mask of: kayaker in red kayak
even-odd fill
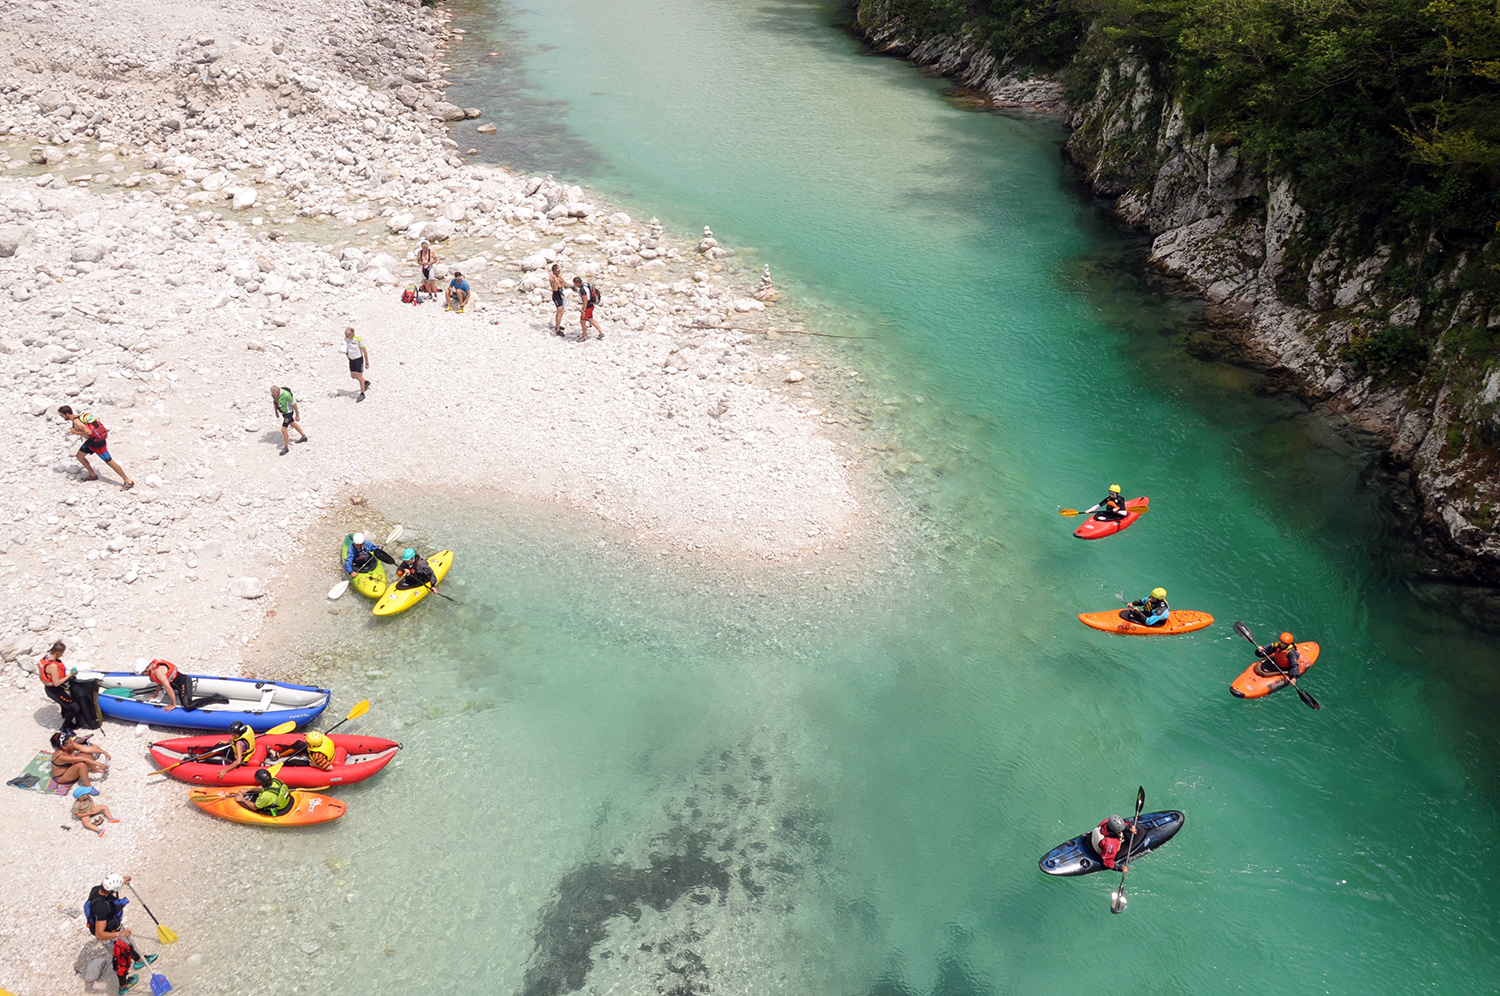
[[[244,722],[236,721],[229,726],[229,731],[233,738],[229,748],[230,762],[223,773],[223,775],[246,763],[254,752],[255,748],[255,733]]]
[[[1091,834],[1091,845],[1100,856],[1105,868],[1125,871],[1128,866],[1122,864],[1117,866],[1116,861],[1123,843],[1123,836],[1130,824],[1119,815],[1112,814],[1100,823]]]
[[[1263,658],[1256,666],[1257,673],[1268,678],[1282,672],[1294,678],[1301,674],[1301,659],[1292,633],[1283,631],[1277,641],[1257,648],[1262,655],[1270,658],[1281,671],[1275,671]]]
[[[1152,627],[1164,625],[1171,617],[1165,588],[1158,587],[1153,589],[1148,597],[1130,602],[1127,607],[1120,612],[1120,617],[1125,620]]]
[[[307,764],[325,771],[333,769],[336,748],[333,740],[316,731],[309,731],[304,740],[299,740],[281,749],[268,751],[266,764],[274,764],[278,759],[289,765]],[[296,755],[306,753],[306,760],[297,759]]]
[[[1091,508],[1084,511],[1096,513],[1095,518],[1103,521],[1110,521],[1122,519],[1129,513],[1122,495],[1121,485],[1111,483],[1105,498]]]

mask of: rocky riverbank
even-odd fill
[[[684,240],[596,203],[578,188],[466,162],[450,128],[483,126],[483,111],[445,101],[446,15],[413,2],[277,0],[183,6],[52,0],[0,8],[0,57],[14,68],[0,84],[0,384],[9,457],[0,467],[0,569],[13,596],[0,629],[1,677],[17,692],[3,708],[0,758],[18,774],[57,720],[33,677],[38,653],[60,637],[74,666],[116,670],[143,656],[169,658],[193,671],[268,673],[255,650],[293,580],[330,569],[330,528],[387,521],[381,496],[431,489],[561,503],[629,545],[673,551],[745,572],[855,549],[869,536],[870,500],[823,392],[833,366],[748,330],[778,293],[761,274],[736,271],[710,232]],[[0,942],[11,953],[0,984],[22,993],[71,991],[86,937],[54,907],[74,907],[107,870],[118,868],[154,883],[146,895],[184,923],[214,901],[211,868],[223,831],[187,808],[172,783],[145,782],[144,732],[108,727],[103,741],[117,757],[104,797],[126,820],[101,839],[68,824],[64,802],[41,795],[11,800],[0,899]],[[463,314],[400,303],[421,238],[436,246],[440,282],[462,270],[476,295]],[[599,286],[605,339],[579,342],[577,298],[569,299],[565,340],[550,334],[554,310],[543,273],[552,263]],[[96,459],[100,481],[85,481],[58,405],[93,413],[110,429],[109,450],[136,484],[130,491]],[[281,455],[281,428],[268,396],[270,383],[292,387],[310,442]],[[353,325],[370,351],[370,391],[360,402],[343,351],[344,326]]]
[[[1500,582],[1500,398],[1500,372],[1493,343],[1500,334],[1500,305],[1488,276],[1500,263],[1500,236],[1476,250],[1429,245],[1416,260],[1389,244],[1355,249],[1344,231],[1315,237],[1294,185],[1285,178],[1262,175],[1242,163],[1238,148],[1187,128],[1183,95],[1163,92],[1148,59],[1088,41],[1063,74],[1034,74],[1021,59],[997,54],[982,29],[930,35],[912,29],[899,1],[857,0],[855,29],[874,49],[910,59],[971,87],[993,106],[1065,115],[1072,130],[1064,149],[1096,194],[1113,200],[1116,214],[1153,237],[1149,260],[1205,297],[1223,328],[1242,342],[1256,361],[1285,376],[1309,400],[1328,405],[1361,429],[1387,439],[1391,458],[1407,468],[1416,501],[1411,525],[1427,561],[1424,571],[1466,581]],[[1416,373],[1401,373],[1419,342],[1435,339],[1430,361]],[[1075,80],[1071,93],[1059,80]]]

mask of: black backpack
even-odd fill
[[[588,302],[591,307],[599,304],[602,300],[602,295],[594,285],[588,284],[586,288],[588,293]]]

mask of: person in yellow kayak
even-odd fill
[[[1277,641],[1257,648],[1262,656],[1256,665],[1256,672],[1266,678],[1281,674],[1289,675],[1294,678],[1300,676],[1302,670],[1300,654],[1295,644],[1294,636],[1289,632],[1282,632]],[[1270,658],[1275,667],[1264,658]]]
[[[395,586],[399,591],[418,587],[435,585],[437,580],[435,574],[425,559],[418,556],[413,548],[406,548],[403,552],[402,559],[397,571],[398,579]]]
[[[294,801],[290,788],[284,783],[272,775],[269,770],[262,768],[256,771],[255,776],[257,786],[241,794],[240,801],[245,806],[267,816],[276,817],[283,815],[292,808]]]
[[[1153,589],[1148,597],[1130,602],[1120,613],[1121,618],[1142,625],[1154,627],[1164,625],[1169,619],[1170,615],[1166,589],[1158,587]]]
[[[336,749],[336,745],[330,737],[315,731],[309,731],[304,739],[295,742],[278,751],[267,753],[266,764],[273,764],[279,759],[290,765],[308,764],[323,771],[332,770]],[[297,755],[305,752],[307,757],[305,762],[297,759]]]
[[[357,532],[352,535],[350,548],[344,562],[344,568],[347,574],[351,575],[369,572],[376,564],[376,552],[381,548],[376,544],[368,541],[364,534]]]
[[[227,759],[229,763],[219,777],[248,762],[255,749],[255,732],[244,723],[240,721],[234,721],[229,728],[229,732],[233,738],[229,746]]]
[[[1111,484],[1104,499],[1091,508],[1086,510],[1084,514],[1095,513],[1095,518],[1101,521],[1115,521],[1125,518],[1128,512],[1125,501],[1122,496],[1121,486],[1117,484]]]

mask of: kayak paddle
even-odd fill
[[[371,550],[371,552],[376,559],[388,565],[394,565],[396,562],[394,558],[383,550]]]
[[[1286,677],[1303,702],[1314,710],[1321,710],[1321,704],[1312,696],[1297,685],[1297,679],[1287,670],[1280,667],[1272,657],[1264,653],[1244,622],[1236,620],[1232,628],[1255,647],[1259,656],[1268,663],[1278,673]]]
[[[403,527],[399,524],[397,524],[383,542],[382,546],[391,544],[401,539],[404,533]]]
[[[268,730],[259,736],[268,736],[279,735],[292,732],[296,729],[296,722],[289,720]],[[216,781],[221,780],[224,775],[228,773],[228,768],[216,775]],[[225,749],[233,746],[233,739],[229,744],[225,745]]]
[[[370,705],[369,700],[362,700],[349,710],[346,716],[327,731],[323,731],[323,735],[327,736],[339,727],[351,720],[362,716],[369,711]],[[273,777],[278,773],[285,760],[305,752],[307,748],[304,740],[304,745],[288,755],[286,759],[274,765],[271,769]]]
[[[157,934],[160,942],[168,945],[176,942],[178,938],[174,931],[160,923],[141,898],[132,885],[129,887],[132,893],[141,904],[146,913],[158,926]]]
[[[329,591],[326,597],[330,600],[335,600],[342,596],[349,586],[350,582],[347,579],[334,585]]]
[[[1111,913],[1120,914],[1126,911],[1127,905],[1127,900],[1125,888],[1126,876],[1128,874],[1130,858],[1145,800],[1144,787],[1140,786],[1138,790],[1135,815],[1130,832],[1130,838],[1126,846],[1126,859],[1121,873],[1122,877],[1119,886],[1111,895],[1110,904]]]
[[[1089,514],[1099,510],[1098,505],[1093,508],[1083,510],[1069,509],[1060,509],[1059,514],[1063,516],[1075,516]],[[1127,503],[1126,507],[1127,511],[1132,511],[1144,514],[1149,511],[1149,504],[1134,505]]]

